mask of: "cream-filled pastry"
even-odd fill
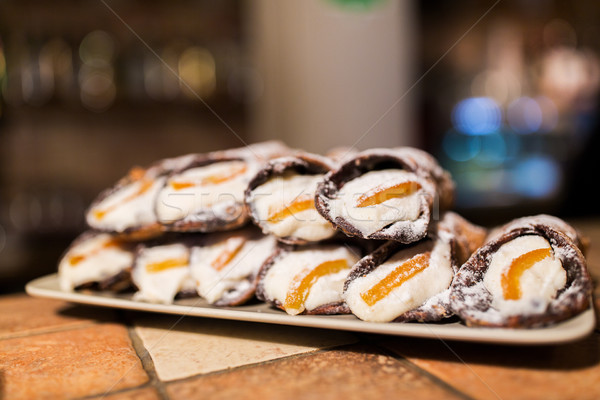
[[[59,263],[58,271],[60,288],[65,291],[70,291],[83,286],[96,285],[103,289],[119,290],[130,286],[130,271],[133,265],[133,244],[123,241],[110,234],[93,232],[85,232],[77,238],[64,254]]]
[[[360,258],[359,249],[343,244],[315,244],[293,248],[283,247],[263,266],[257,291],[257,298],[270,303],[292,315],[304,314],[325,314],[348,313],[347,306],[343,303],[342,292],[344,283],[352,267]]]
[[[138,250],[132,274],[133,282],[138,289],[133,299],[149,302],[167,304],[172,303],[176,295],[189,287],[191,276],[189,263],[190,253],[189,247],[182,243],[169,243],[143,246]]]
[[[262,265],[273,253],[276,247],[275,237],[263,235],[258,229],[251,227],[242,229],[223,233],[213,234],[191,250],[190,266],[198,294],[212,304],[229,306],[242,304],[254,296],[258,273]]]
[[[429,227],[433,206],[438,211],[445,211],[452,202],[454,186],[449,174],[440,167],[432,156],[418,149],[404,147],[392,149],[372,149],[359,153],[326,175],[317,188],[315,203],[320,214],[348,235],[368,239],[394,240],[403,243],[413,243],[425,237]]]
[[[579,242],[572,227],[555,217],[540,215],[516,220],[497,230],[488,240],[463,266],[457,274],[452,285],[451,304],[455,312],[469,325],[524,327],[542,326],[563,320],[582,311],[588,306],[591,289],[591,283],[584,258],[575,241]]]
[[[336,234],[336,230],[331,223],[322,217],[315,208],[314,198],[317,185],[333,165],[331,161],[323,157],[306,153],[299,153],[293,156],[283,157],[272,160],[252,179],[246,192],[245,202],[250,210],[253,221],[260,226],[265,234],[272,234],[285,243],[294,244],[316,242],[330,238]]]
[[[475,249],[482,243],[485,236],[485,229],[471,224],[456,214],[448,211],[430,233],[430,237],[409,245],[404,245],[390,241],[358,262],[346,281],[343,297],[353,314],[363,320],[373,322],[406,321],[414,320],[425,321],[434,321],[450,315],[449,306],[449,287],[458,268]]]

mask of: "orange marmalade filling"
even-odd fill
[[[412,194],[419,190],[421,186],[418,182],[408,181],[391,186],[381,185],[366,193],[360,196],[357,201],[357,207],[365,207],[380,204],[391,199],[404,197]]]
[[[147,179],[141,178],[141,181],[137,190],[119,202],[112,205],[102,210],[97,210],[93,211],[93,214],[96,219],[101,220],[109,213],[113,211],[120,206],[120,205],[131,201],[142,195],[150,189],[154,183],[154,181]]]
[[[522,295],[520,287],[520,280],[523,273],[537,263],[548,257],[552,257],[552,252],[551,248],[541,248],[525,253],[513,260],[509,267],[502,272],[501,277],[501,284],[503,291],[504,298],[507,300],[519,300]]]
[[[289,217],[295,214],[306,210],[311,208],[315,209],[314,201],[313,197],[305,194],[297,197],[294,201],[287,205],[283,206],[274,212],[270,213],[267,218],[267,221],[271,223],[276,223],[280,222]]]
[[[183,257],[177,258],[168,259],[161,261],[147,264],[145,268],[148,273],[156,273],[161,272],[168,269],[174,268],[183,267],[188,265],[188,257]]]
[[[428,267],[431,254],[429,251],[425,253],[419,254],[401,264],[375,285],[365,292],[361,293],[361,297],[368,306],[373,306],[378,302],[388,295],[396,288],[400,286],[405,282]]]
[[[231,168],[230,170],[205,177],[197,181],[171,181],[170,186],[175,190],[181,190],[192,187],[196,186],[207,185],[217,185],[222,183],[233,179],[247,172],[247,164],[243,164]]]
[[[216,257],[211,263],[212,268],[218,271],[222,270],[240,251],[243,247],[246,242],[246,239],[242,237],[231,237],[226,240],[225,246],[225,250]]]
[[[348,268],[348,263],[346,259],[339,259],[335,260],[332,260],[321,263],[311,270],[306,270],[295,276],[292,282],[283,305],[285,309],[300,309],[307,297],[312,287],[317,281],[319,278],[336,273]]]
[[[115,239],[110,239],[105,242],[89,251],[85,254],[81,254],[75,255],[69,257],[69,262],[70,266],[75,267],[80,263],[84,261],[89,257],[94,255],[98,253],[104,249],[112,247],[117,247],[121,245],[121,242]]]

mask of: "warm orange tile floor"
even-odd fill
[[[555,346],[517,347],[383,336],[191,317],[185,318],[74,305],[59,301],[33,298],[23,294],[0,296],[0,399],[262,399],[437,399],[600,399],[600,329],[581,341]],[[592,239],[588,262],[593,277],[600,276],[600,230],[598,223],[577,226]]]

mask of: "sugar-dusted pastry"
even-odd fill
[[[58,269],[60,288],[65,291],[71,291],[82,287],[95,286],[103,290],[119,291],[130,286],[130,271],[133,265],[133,244],[124,241],[110,234],[86,231],[77,238],[71,245],[60,260]]]
[[[269,303],[283,310],[292,315],[303,314],[347,314],[349,311],[342,298],[343,285],[352,267],[361,257],[360,249],[343,243],[323,243],[304,246],[280,246],[277,252],[262,266],[257,291],[257,297],[261,300]]]
[[[363,320],[373,322],[436,321],[451,315],[449,304],[450,285],[457,270],[475,249],[482,244],[486,233],[483,228],[473,225],[453,212],[446,212],[440,222],[433,224],[429,237],[413,244],[405,245],[398,242],[390,241],[362,259],[355,265],[344,285],[343,298],[354,315]]]
[[[334,166],[333,162],[327,158],[309,153],[298,153],[291,156],[282,157],[272,160],[261,169],[251,180],[245,194],[245,201],[249,209],[253,221],[262,229],[265,234],[272,234],[284,243],[297,244],[319,241],[333,237],[337,232],[330,222],[323,218],[316,210],[314,200],[315,192],[317,185],[322,179],[325,173],[329,172]]]
[[[93,202],[86,213],[86,220],[88,225],[95,230],[114,233],[133,239],[146,239],[160,235],[164,230],[162,225],[157,220],[154,209],[157,195],[164,185],[169,173],[184,166],[192,160],[193,154],[180,157],[162,160],[146,168],[136,167],[131,169],[128,175],[118,181],[116,185],[102,192]]]
[[[516,219],[493,233],[483,246],[461,267],[452,285],[451,296],[451,308],[468,325],[476,325],[517,328],[543,326],[567,319],[588,308],[592,287],[585,259],[579,247],[581,242],[574,228],[557,218],[546,214]]]
[[[403,243],[413,243],[425,237],[432,217],[450,207],[453,198],[454,186],[449,174],[441,168],[435,159],[426,152],[414,148],[403,147],[391,149],[371,149],[359,153],[325,176],[324,180],[318,186],[315,201],[317,209],[323,216],[348,235],[369,239],[393,240]]]
[[[248,221],[248,214],[244,202],[244,192],[251,178],[270,157],[285,151],[284,147],[274,146],[271,142],[244,148],[215,152],[197,156],[189,163],[169,176],[158,194],[155,208],[158,221],[172,231],[187,232],[209,232],[227,230],[242,226]]]
[[[243,304],[254,296],[256,288],[258,274],[261,266],[274,252],[276,248],[276,241],[274,237],[263,235],[257,227],[249,226],[245,228],[227,232],[210,234],[204,238],[200,244],[192,247],[190,264],[192,275],[196,284],[197,293],[211,304],[222,306],[230,306]]]
[[[188,246],[183,240],[171,240],[165,243],[156,243],[140,245],[136,253],[135,263],[132,273],[132,280],[138,290],[134,295],[134,299],[148,302],[168,304],[172,303],[178,293],[186,293],[195,287],[190,271],[190,251]]]

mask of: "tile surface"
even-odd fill
[[[418,340],[388,341],[387,346],[421,368],[438,377],[464,393],[479,399],[600,399],[600,335],[594,334],[588,338],[578,342],[560,346],[528,347],[508,347],[452,342]]]
[[[74,327],[92,323],[94,315],[103,316],[112,315],[111,311],[72,306],[66,302],[48,299],[36,298],[23,294],[3,296],[0,299],[0,338],[13,337]],[[95,311],[86,313],[81,311],[85,309]]]
[[[342,399],[346,400],[391,399],[447,399],[458,398],[454,394],[436,385],[429,379],[419,375],[399,361],[366,346],[350,346],[345,348],[310,354],[241,369],[224,374],[215,374],[169,384],[166,390],[172,399],[204,399],[259,399],[263,400],[276,399]]]
[[[154,363],[158,377],[162,380],[167,381],[275,359],[292,355],[309,352],[322,348],[357,342],[357,338],[351,333],[274,325],[189,317],[181,319],[167,316],[142,316],[136,320],[136,333],[140,336]]]
[[[161,399],[155,389],[150,387],[148,387],[141,389],[136,389],[112,394],[105,396],[101,395],[93,398],[93,400],[151,400],[159,400]]]
[[[148,381],[148,377],[143,369],[140,361],[131,345],[128,333],[125,327],[112,324],[97,324],[90,327],[62,332],[49,333],[26,337],[0,340],[0,379],[2,390],[0,398],[11,399],[49,399],[78,397],[104,393],[108,391],[140,386]]]

